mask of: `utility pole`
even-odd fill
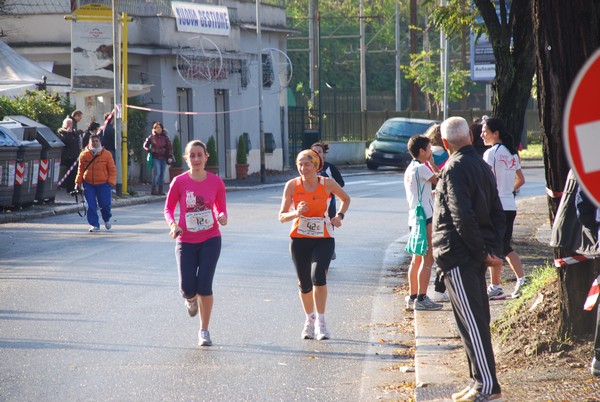
[[[396,74],[395,81],[396,85],[395,92],[396,107],[396,111],[402,111],[401,98],[401,73],[400,66],[401,62],[400,45],[400,14],[399,1],[396,1],[395,10],[395,64]]]
[[[360,29],[360,96],[361,112],[365,112],[367,110],[366,91],[366,55],[365,32],[365,25],[364,4],[364,0],[360,0],[360,9],[359,13],[360,25],[359,23]]]
[[[263,83],[262,60],[262,40],[261,33],[260,0],[256,0],[256,16],[257,38],[257,48],[258,92],[259,129],[260,143],[260,176],[262,184],[266,183],[266,167],[265,144],[265,140],[262,107],[262,96]]]
[[[120,42],[119,17],[116,5],[116,0],[112,0],[112,13],[113,35],[113,61],[114,83],[114,101],[116,109],[114,124],[116,139],[115,166],[122,166],[121,159],[122,159],[121,150],[121,109],[123,105],[118,106],[121,99],[121,90],[120,83],[121,73]],[[116,188],[117,195],[122,195],[122,169],[117,169]]]
[[[318,91],[320,79],[319,74],[319,41],[318,6],[318,0],[309,0],[309,70],[310,92],[311,109],[316,112],[316,116],[320,116],[320,106],[318,100]],[[319,128],[320,120],[312,118],[309,118],[310,125],[312,129]]]
[[[442,28],[440,31],[440,70],[442,75],[443,89],[443,105],[442,103],[443,111],[443,118],[445,121],[448,117],[448,75],[449,47],[447,36]],[[443,7],[447,5],[446,0],[439,0],[441,1],[440,5]]]

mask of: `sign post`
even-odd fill
[[[576,175],[578,183],[593,202],[600,208],[600,92],[600,48],[589,59],[581,69],[571,87],[563,115],[563,142],[566,148],[566,155],[571,167]]]

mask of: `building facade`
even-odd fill
[[[156,0],[115,0],[118,15],[125,13],[132,18],[127,27],[127,68],[129,95],[134,96],[149,111],[148,122],[161,121],[171,136],[179,135],[183,146],[193,138],[206,142],[212,135],[216,138],[220,177],[235,178],[236,143],[242,134],[249,140],[249,173],[259,172],[261,167],[260,126],[261,115],[265,137],[265,169],[281,170],[286,166],[287,132],[287,83],[290,79],[291,67],[285,54],[287,33],[284,0],[262,1],[260,11],[260,45],[258,40],[255,1],[223,0],[196,2]],[[84,110],[84,123],[102,120],[102,114],[114,108],[114,90],[104,83],[87,87],[76,81],[72,63],[73,54],[84,51],[74,43],[74,25],[85,23],[80,10],[107,9],[111,7],[111,0],[84,1],[54,0],[6,0],[4,14],[0,21],[4,41],[29,60],[57,74],[72,78],[74,84],[71,96],[78,109]],[[258,77],[259,47],[262,77]],[[112,24],[107,22],[104,29],[112,29]]]

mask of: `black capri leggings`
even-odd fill
[[[513,232],[514,222],[516,217],[517,211],[504,211],[506,224],[506,229],[503,240],[503,252],[505,256],[513,251],[511,244]]]
[[[335,247],[335,242],[334,238],[291,238],[290,249],[291,256],[296,268],[299,284],[300,292],[307,293],[311,292],[314,286],[323,286],[327,284],[326,279],[326,275]]]

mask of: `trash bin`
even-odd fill
[[[24,127],[18,123],[7,121],[0,121],[0,127],[15,140],[18,145],[18,149],[16,159],[13,200],[12,205],[16,207],[30,206],[34,203],[37,189],[38,175],[41,151],[42,145],[35,140],[28,140],[25,138],[35,138],[35,127]]]
[[[18,148],[18,144],[14,138],[1,127],[0,128],[0,206],[5,207],[13,205],[13,200],[15,176],[15,170]]]
[[[40,158],[37,186],[35,199],[41,203],[48,201],[54,202],[58,186],[62,149],[65,145],[56,134],[48,127],[40,123],[23,116],[6,116],[3,121],[16,122],[26,127],[34,127],[36,131],[34,138],[25,138],[28,140],[36,140],[41,144],[42,148]]]
[[[320,139],[320,132],[321,131],[317,130],[306,129],[303,133],[302,142],[302,149],[310,149],[312,144],[319,141]]]

